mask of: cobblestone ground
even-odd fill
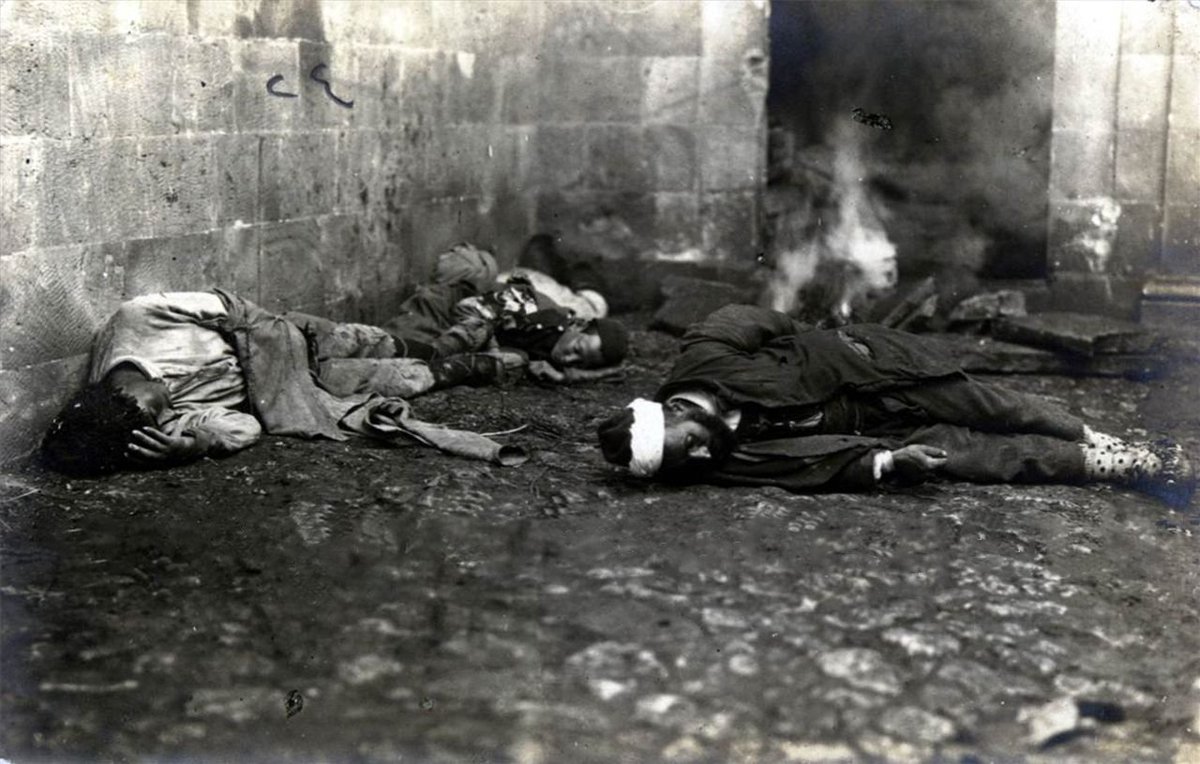
[[[938,484],[887,494],[803,496],[772,489],[668,488],[631,482],[604,465],[594,445],[594,426],[605,412],[654,387],[675,343],[661,334],[638,333],[632,371],[621,383],[564,389],[456,390],[416,401],[424,417],[487,432],[526,428],[503,438],[535,452],[528,465],[504,469],[426,451],[271,439],[243,454],[170,472],[71,482],[30,468],[8,474],[1,485],[3,634],[0,756],[9,760],[638,762],[643,761],[1198,761],[1200,752],[1200,514],[1172,510],[1137,494],[1097,487],[1020,488]],[[1055,398],[1112,431],[1141,437],[1168,428],[1195,450],[1200,443],[1197,370],[1189,366],[1163,384],[1025,377],[1013,384]]]

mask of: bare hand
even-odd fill
[[[556,383],[563,383],[567,379],[565,374],[557,369],[551,363],[544,361],[530,361],[528,368],[528,372],[535,380]]]
[[[194,436],[190,434],[170,435],[155,427],[144,427],[138,430],[133,431],[127,452],[134,459],[149,464],[160,465],[185,462],[202,456],[204,452],[203,444]]]
[[[918,480],[945,465],[948,458],[947,453],[942,448],[920,444],[913,444],[897,450],[893,452],[893,462],[895,471],[900,478],[907,481]]]
[[[585,382],[607,380],[623,380],[625,376],[624,368],[620,367],[608,367],[610,368],[592,369],[586,369],[570,368],[566,369],[562,372],[568,382]]]

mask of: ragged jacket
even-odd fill
[[[216,327],[234,346],[245,380],[248,403],[267,433],[312,438],[346,439],[352,433],[385,440],[407,440],[427,444],[453,454],[511,464],[524,460],[519,449],[505,447],[479,434],[442,427],[414,419],[406,401],[370,393],[336,396],[324,389],[312,368],[305,337],[298,327],[250,302],[220,290],[215,290],[226,306],[228,314]]]
[[[766,413],[785,410],[819,412],[822,406],[845,392],[870,393],[963,374],[958,365],[937,346],[921,337],[875,325],[863,324],[825,330],[814,329],[779,312],[747,305],[731,305],[714,312],[684,334],[681,354],[655,398],[663,402],[677,392],[700,389],[717,396],[726,407]],[[874,485],[870,454],[896,445],[885,440],[846,433],[809,435],[748,442],[744,438],[730,459],[709,477],[715,483],[775,485],[795,490],[851,490]]]

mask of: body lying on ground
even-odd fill
[[[679,358],[652,400],[638,399],[600,425],[599,438],[605,458],[638,476],[739,485],[774,485],[797,491],[847,491],[868,489],[890,482],[914,482],[935,474],[958,480],[996,483],[1076,483],[1104,481],[1144,490],[1177,505],[1188,503],[1195,488],[1195,473],[1181,448],[1167,440],[1135,444],[1094,430],[1077,417],[1041,399],[971,377],[933,340],[867,323],[820,331],[773,310],[736,304],[716,311],[685,333]]]
[[[589,381],[613,376],[627,351],[627,333],[619,323],[603,317],[584,318],[537,290],[535,285],[522,279],[520,269],[505,275],[509,283],[497,283],[496,263],[490,253],[464,244],[438,256],[432,284],[420,287],[381,328],[396,341],[396,353],[408,357],[437,357],[445,354],[499,349],[520,351],[529,361],[529,374],[535,378],[555,382]],[[606,305],[597,293],[596,305]]]
[[[341,349],[320,346],[320,337],[306,334],[295,324],[222,290],[206,292],[162,293],[138,297],[123,304],[100,331],[94,344],[88,386],[69,401],[50,427],[41,452],[53,468],[76,474],[102,474],[129,467],[174,465],[203,456],[230,454],[256,443],[263,433],[341,440],[353,435],[431,445],[452,453],[511,464],[524,461],[520,450],[502,446],[480,435],[428,424],[414,418],[404,397],[441,386],[494,375],[502,362],[491,356],[467,355],[431,361],[395,359],[386,386],[372,387],[370,379],[352,381],[356,359],[330,357]],[[353,393],[332,393],[322,378],[325,372],[339,375]],[[356,331],[331,324],[330,336],[355,336]],[[327,359],[314,370],[312,338],[317,340],[316,354]]]

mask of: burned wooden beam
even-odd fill
[[[959,335],[941,335],[936,338],[946,346],[947,351],[960,360],[963,369],[971,373],[992,374],[1049,374],[1053,375],[1114,377],[1143,381],[1162,377],[1168,371],[1168,362],[1162,356],[1151,354],[1105,354],[1090,356],[1080,354],[1056,352],[996,340],[986,337]]]
[[[993,324],[992,332],[996,339],[1085,356],[1099,356],[1113,354],[1133,354],[1152,355],[1159,352],[1162,338],[1138,324],[1096,315],[1056,312],[1048,312],[1019,317],[1006,318]]]

